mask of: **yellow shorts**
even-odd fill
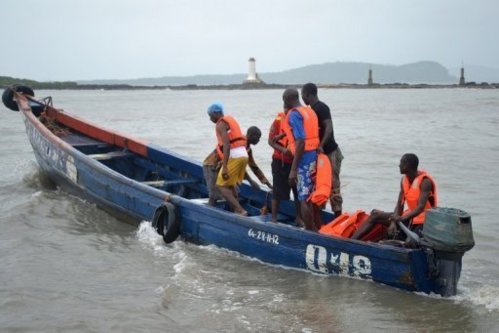
[[[227,169],[228,169],[229,177],[227,180],[224,180],[222,176],[222,167],[220,170],[217,178],[216,185],[221,186],[234,186],[239,184],[243,181],[245,174],[246,168],[248,161],[248,157],[240,157],[238,158],[233,158],[228,160]]]

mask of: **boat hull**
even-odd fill
[[[27,134],[41,170],[66,191],[90,200],[114,214],[132,221],[151,220],[157,208],[166,201],[173,203],[178,211],[180,220],[180,234],[185,240],[199,244],[213,244],[268,263],[325,274],[345,276],[371,280],[410,291],[434,292],[439,293],[442,287],[430,270],[432,257],[431,253],[424,249],[408,249],[327,236],[301,229],[281,223],[269,223],[259,216],[243,217],[231,213],[219,208],[206,205],[202,200],[186,199],[161,190],[156,189],[124,176],[81,152],[51,133],[30,111],[20,111],[23,115]],[[173,154],[166,150],[150,145],[147,152],[148,157],[173,163],[183,163],[181,168],[198,177],[202,177],[201,165]],[[242,186],[241,195],[253,196],[254,200],[264,203],[266,199],[264,193],[256,194],[251,192],[248,186]]]

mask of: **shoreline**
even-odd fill
[[[255,90],[278,89],[285,89],[291,87],[301,88],[302,84],[242,84],[212,85],[198,85],[194,84],[182,85],[150,86],[137,86],[122,84],[112,85],[114,84],[87,84],[83,85],[75,84],[58,84],[34,82],[23,83],[21,79],[18,84],[29,86],[34,89],[57,90],[168,90]],[[320,89],[438,89],[461,88],[488,89],[499,89],[499,83],[491,83],[483,82],[478,84],[474,82],[470,82],[463,85],[453,84],[424,84],[392,83],[380,84],[376,83],[372,84],[347,84],[343,83],[337,84],[316,84]],[[0,89],[6,89],[9,85],[1,84]]]

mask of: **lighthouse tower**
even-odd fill
[[[373,80],[372,71],[371,67],[369,67],[368,76],[368,83],[366,83],[370,86],[374,85],[373,84]]]
[[[461,73],[459,81],[459,86],[465,86],[464,68],[464,65],[462,65],[461,69]]]
[[[248,74],[247,78],[244,83],[262,83],[256,72],[256,62],[255,58],[251,57],[248,61]]]

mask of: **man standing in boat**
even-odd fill
[[[335,139],[334,134],[333,123],[330,108],[323,102],[318,99],[318,90],[316,85],[312,83],[307,83],[302,87],[301,94],[304,103],[312,108],[318,117],[319,127],[319,138],[320,140],[319,153],[323,153],[327,155],[331,163],[332,169],[332,187],[330,201],[332,211],[334,212],[336,217],[341,215],[342,211],[342,203],[343,201],[340,190],[340,175],[341,163],[343,159],[342,153]]]
[[[307,229],[317,231],[320,226],[314,224],[312,203],[307,200],[314,189],[314,183],[312,177],[316,173],[317,150],[320,144],[319,137],[319,129],[317,116],[311,108],[300,104],[298,90],[293,88],[287,88],[283,94],[283,99],[286,118],[282,124],[282,128],[286,136],[288,143],[288,148],[294,155],[289,176],[289,182],[291,186],[296,186],[300,203],[302,218]]]
[[[304,225],[301,216],[301,212],[296,186],[291,187],[289,183],[289,175],[293,161],[293,155],[287,148],[287,140],[282,129],[282,123],[284,122],[286,115],[284,111],[280,111],[276,116],[269,130],[268,143],[274,150],[272,156],[272,160],[271,167],[274,187],[272,193],[272,222],[277,222],[277,216],[281,200],[290,200],[290,192],[292,191],[295,199],[296,219],[297,225],[303,227]]]
[[[415,154],[409,153],[403,155],[399,163],[400,172],[403,176],[401,182],[399,197],[395,209],[393,213],[381,211],[376,209],[372,211],[370,216],[352,236],[353,239],[360,239],[371,231],[376,224],[381,224],[388,227],[388,235],[394,235],[397,229],[397,223],[401,222],[420,236],[423,228],[426,210],[437,206],[437,195],[436,184],[432,177],[426,172],[418,169],[419,159]],[[404,212],[404,205],[408,208]]]
[[[209,106],[207,111],[211,121],[216,124],[216,130],[217,144],[216,149],[218,157],[222,162],[222,166],[217,177],[216,184],[221,194],[229,203],[235,213],[246,216],[248,214],[239,203],[237,196],[236,186],[241,183],[245,176],[246,167],[248,162],[248,154],[246,148],[246,138],[242,133],[239,124],[232,116],[225,115],[222,103],[216,102]]]

